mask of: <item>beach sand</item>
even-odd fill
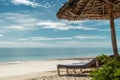
[[[81,62],[88,61],[89,59],[73,60],[69,60],[65,59],[67,60],[63,59],[65,60],[45,60],[41,61],[43,60],[37,61],[19,61],[15,62],[1,63],[0,66],[0,80],[90,80],[90,78],[88,77],[84,77],[83,75],[83,77],[67,76],[63,76],[61,77],[57,75],[57,64],[68,64]]]

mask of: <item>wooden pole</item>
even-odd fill
[[[110,21],[111,35],[112,44],[114,55],[115,56],[119,56],[118,51],[116,38],[116,34],[114,21],[113,10],[113,6],[110,2],[109,5],[109,11]]]
[[[57,70],[59,76],[60,74],[60,69],[57,65]]]

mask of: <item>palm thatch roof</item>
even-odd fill
[[[119,18],[120,16],[120,0],[67,0],[69,1],[65,3],[61,8],[57,14],[57,17],[60,19],[75,20],[91,19],[109,19],[109,11],[111,11],[110,8],[111,7],[110,4],[112,5],[112,9],[113,17],[115,18]]]

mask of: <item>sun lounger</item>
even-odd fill
[[[89,68],[98,68],[99,67],[99,63],[97,59],[95,58],[87,62],[75,63],[69,64],[63,65],[65,64],[58,64],[57,67],[58,75],[62,75],[60,73],[60,69],[66,69],[67,75],[69,74],[69,69],[73,69],[75,74],[76,74],[76,69],[80,69],[81,73],[82,73],[82,69]]]
[[[98,68],[102,66],[104,64],[106,64],[101,62],[96,58],[93,58],[93,59],[87,62],[74,63],[70,64],[59,64],[57,65],[57,69],[58,75],[62,75],[60,73],[60,69],[66,69],[67,75],[69,74],[69,69],[73,69],[75,74],[76,74],[76,69],[80,69],[80,70],[82,74],[82,69],[91,68]],[[114,56],[115,55],[110,55],[108,56],[112,59]]]

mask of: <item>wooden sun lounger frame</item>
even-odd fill
[[[99,68],[99,60],[98,62],[97,58],[92,59],[90,62],[89,62],[83,65],[75,65],[73,64],[69,65],[65,65],[59,64],[57,65],[57,69],[58,75],[62,75],[60,73],[60,69],[66,69],[67,76],[69,73],[69,69],[73,69],[74,70],[74,74],[76,74],[76,69],[80,69],[81,74],[82,73],[82,69],[91,68]]]

